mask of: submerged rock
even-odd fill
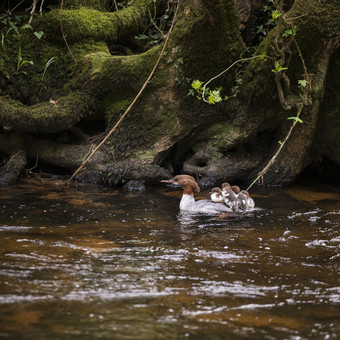
[[[216,179],[212,177],[205,177],[201,178],[198,182],[199,186],[202,188],[207,188],[215,186],[216,182]]]
[[[142,182],[135,180],[131,180],[125,184],[124,187],[124,191],[129,192],[144,192],[145,190],[145,186]]]

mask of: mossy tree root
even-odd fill
[[[37,132],[56,133],[71,128],[83,118],[91,113],[91,110],[94,109],[94,100],[88,95],[82,92],[74,92],[53,102],[42,102],[31,106],[27,106],[16,100],[13,100],[6,97],[0,97],[0,124],[7,129],[25,132]]]
[[[116,12],[102,12],[91,8],[83,7],[74,10],[68,9],[63,9],[62,18],[63,28],[68,42],[88,41],[90,39],[97,41],[115,41],[133,36],[137,34],[145,28],[150,18],[150,13],[164,8],[166,4],[166,0],[156,1],[156,8],[153,1],[135,0],[130,6],[123,10]],[[48,32],[48,36],[55,38],[55,34],[59,32],[55,28],[60,26],[60,10],[56,9],[44,15],[42,19],[45,28]]]

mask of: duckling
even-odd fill
[[[248,199],[244,190],[242,190],[238,195],[238,197],[240,201],[240,207],[243,211],[247,211],[248,209]]]
[[[211,192],[211,201],[217,203],[224,203],[224,199],[223,197],[222,190],[220,188],[216,187],[214,187]]]
[[[235,193],[231,188],[230,184],[226,182],[225,181],[222,185],[222,192],[225,203],[232,211],[237,212],[238,208],[238,198]]]
[[[246,190],[242,190],[241,193],[246,197],[247,203],[247,210],[252,209],[255,207],[255,203],[253,199],[251,198],[249,194]]]

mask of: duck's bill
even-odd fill
[[[176,182],[172,179],[168,180],[161,180],[161,182],[170,184],[174,184]]]

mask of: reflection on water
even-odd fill
[[[126,194],[114,189],[79,185],[65,186],[55,181],[49,181],[42,186],[29,182],[0,190],[0,338],[9,339],[245,339],[337,339],[340,332],[340,287],[339,272],[340,250],[340,196],[334,187],[319,189],[306,186],[296,186],[284,189],[253,190],[252,194],[261,209],[241,215],[223,218],[179,214],[178,207],[181,191],[168,188],[150,188],[143,194]],[[202,192],[199,198],[206,198],[209,192]]]

